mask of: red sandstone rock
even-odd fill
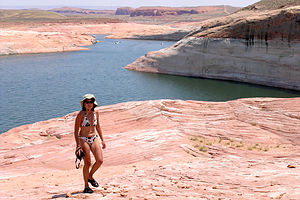
[[[267,41],[270,40],[279,40],[291,42],[299,42],[300,38],[300,34],[298,34],[300,30],[298,19],[300,16],[300,6],[295,6],[282,9],[273,10],[255,11],[244,10],[230,15],[225,17],[209,20],[206,21],[201,24],[201,28],[190,34],[195,37],[222,38],[239,38],[243,39],[250,40],[258,39]]]
[[[12,129],[5,133],[0,135],[0,155],[1,159],[0,168],[0,197],[6,199],[43,199],[72,197],[78,199],[179,199],[299,199],[300,157],[300,98],[277,99],[271,98],[256,98],[222,102],[211,102],[168,100],[160,100],[140,102],[132,102],[100,107],[102,128],[107,145],[104,151],[104,164],[94,176],[100,184],[93,195],[81,193],[83,186],[81,170],[76,170],[74,164],[74,139],[72,134],[75,116],[77,112],[58,118],[19,127]],[[288,165],[296,167],[289,169]]]
[[[160,16],[173,15],[192,14],[208,13],[210,12],[221,13],[230,11],[233,12],[233,10],[237,10],[239,8],[236,8],[228,6],[200,6],[196,7],[141,7],[134,10],[130,12],[130,16],[132,17],[139,16]]]
[[[198,28],[188,34],[182,39],[172,46],[155,52],[150,52],[139,58],[134,62],[126,66],[125,69],[138,71],[159,73],[217,79],[244,82],[295,90],[300,90],[299,72],[299,57],[300,27],[299,23],[300,13],[300,5],[286,8],[274,10],[254,11],[245,10],[220,18],[211,19],[198,24]]]
[[[134,8],[128,7],[122,7],[117,9],[115,14],[118,15],[130,15],[133,10],[134,12]]]
[[[279,9],[288,7],[295,6],[299,5],[299,0],[275,0],[277,1],[271,0],[261,0],[257,2],[242,9],[245,10],[268,10]]]

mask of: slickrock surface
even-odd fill
[[[0,30],[0,55],[28,53],[59,52],[67,51],[84,50],[88,48],[84,47],[92,44],[97,41],[91,34],[108,34],[107,38],[130,38],[137,39],[142,36],[146,37],[142,39],[154,39],[159,40],[163,39],[174,40],[178,40],[184,37],[190,30],[189,28],[185,28],[179,29],[164,25],[150,25],[130,23],[118,23],[96,24],[48,23],[42,23],[35,25],[3,26]]]
[[[57,52],[85,50],[87,50],[82,46],[88,46],[95,42],[95,38],[86,34],[69,34],[61,32],[48,32],[50,31],[41,32],[29,30],[0,30],[0,55],[5,55],[27,53],[34,53]]]
[[[299,22],[300,14],[300,5],[291,7],[268,11],[254,11],[244,10],[222,18],[208,20],[202,23],[198,23],[199,28],[175,44],[171,47],[155,52],[151,52],[125,67],[126,69],[140,71],[171,74],[189,76],[239,81],[296,90],[300,90],[300,70],[299,66],[300,60],[299,56],[300,54],[300,26]],[[198,24],[194,22],[194,27]]]
[[[0,135],[0,189],[0,197],[4,199],[63,199],[67,196],[73,199],[250,199],[282,199],[295,200],[300,198],[300,98],[277,99],[273,98],[253,98],[222,102],[212,102],[169,100],[159,100],[139,102],[132,102],[100,107],[102,128],[107,145],[104,151],[104,164],[95,175],[100,184],[100,188],[95,188],[95,194],[82,194],[83,184],[81,170],[76,170],[74,164],[74,138],[72,134],[76,112],[63,117],[14,128],[5,133]]]

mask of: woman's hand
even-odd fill
[[[75,153],[76,155],[76,151],[77,152],[80,147],[81,149],[81,146],[80,145],[76,145]]]
[[[104,141],[102,141],[102,149],[105,149],[106,147],[106,145]]]

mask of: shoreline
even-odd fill
[[[14,131],[15,128],[17,130],[22,129],[27,129],[29,126],[37,124],[44,121],[53,120],[59,119],[73,114],[74,113],[78,112],[80,111],[76,111],[65,115],[53,117],[54,118],[48,118],[38,121],[34,121],[30,123],[22,124],[18,126],[9,128],[9,129],[3,132],[0,132],[0,135],[5,134],[3,133]],[[189,100],[175,99],[172,100],[186,101],[200,101],[206,103],[224,103],[230,101],[234,101],[248,99],[254,99],[258,98],[258,99],[262,98],[279,99],[289,99],[300,98],[300,96],[298,97],[293,96],[291,97],[247,97],[230,100],[218,101],[200,100]],[[276,88],[277,89],[285,91],[287,90],[292,92],[296,92],[297,93],[299,91],[285,89],[281,88]],[[129,101],[128,102],[124,102],[116,103],[118,104],[129,103],[136,102],[134,101]],[[265,86],[257,85],[259,87],[266,87],[275,88],[273,87],[269,86]],[[255,84],[240,82],[243,84],[255,85]],[[112,105],[103,105],[106,106],[112,106],[117,104],[110,104]],[[158,99],[154,99],[156,100],[148,100],[149,101],[158,101]],[[231,82],[235,82],[237,81],[224,80],[227,81]],[[142,102],[147,101],[147,100],[142,100],[140,101],[137,102]],[[171,99],[167,99],[165,100],[170,100],[172,101]],[[216,79],[214,80],[218,80],[220,79]],[[166,99],[162,99],[160,100],[164,100]],[[153,72],[148,72],[151,73]]]
[[[107,35],[106,38],[117,39],[136,39],[147,40],[151,39],[164,40],[170,36],[172,41],[181,39],[190,30],[186,28],[184,29],[173,28],[166,25],[151,25],[132,23],[115,23],[93,24],[58,24],[38,24],[32,27],[28,25],[20,25],[8,28],[0,28],[0,55],[10,55],[34,53],[48,53],[57,52],[78,51],[88,49],[83,46],[89,46],[97,42],[93,36],[96,34]],[[173,34],[182,31],[179,35]]]
[[[105,105],[99,107],[113,107],[117,105],[130,104],[140,104],[146,102],[150,102],[169,101],[183,101],[183,102],[187,101],[207,103],[208,104],[213,103],[220,104],[229,102],[234,101],[254,100],[256,99],[281,100],[285,100],[290,101],[288,100],[299,99],[300,101],[300,97],[251,97],[252,98],[244,97],[246,98],[241,98],[232,100],[222,101],[215,101],[195,100],[188,100],[170,99],[166,99],[148,100],[134,101],[115,103],[117,104]],[[30,128],[32,126],[39,126],[40,123],[43,124],[48,121],[54,121],[58,120],[59,121],[64,121],[61,119],[68,119],[68,118],[73,116],[80,111],[75,111],[65,115],[47,119],[30,123],[21,125],[16,127],[13,127],[6,131],[2,133],[0,133],[0,136],[7,133],[8,132],[17,132],[21,130],[26,130]],[[254,84],[246,83],[247,84],[253,85]],[[287,89],[283,89],[281,90],[285,90]],[[295,90],[290,90],[293,91]]]
[[[149,52],[124,68],[127,69],[137,71],[198,77],[251,83],[293,90],[300,91],[299,72],[299,63],[300,61],[298,56],[300,52],[299,27],[295,21],[300,14],[299,10],[300,6],[296,6],[270,11],[243,11],[237,12],[225,17],[204,21],[200,27],[192,32],[172,46],[158,51]]]

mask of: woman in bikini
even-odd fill
[[[99,113],[93,109],[98,105],[95,98],[93,94],[86,94],[81,101],[81,105],[82,109],[78,114],[75,121],[75,128],[74,133],[76,144],[76,149],[81,148],[84,153],[84,160],[83,175],[85,186],[83,193],[93,193],[93,190],[89,187],[88,183],[97,188],[99,185],[93,177],[94,173],[99,169],[103,162],[103,157],[102,152],[98,138],[99,136],[103,144],[102,145],[103,150],[106,147],[100,126],[99,119]],[[90,171],[91,161],[90,150],[94,156],[96,162],[95,162]]]

